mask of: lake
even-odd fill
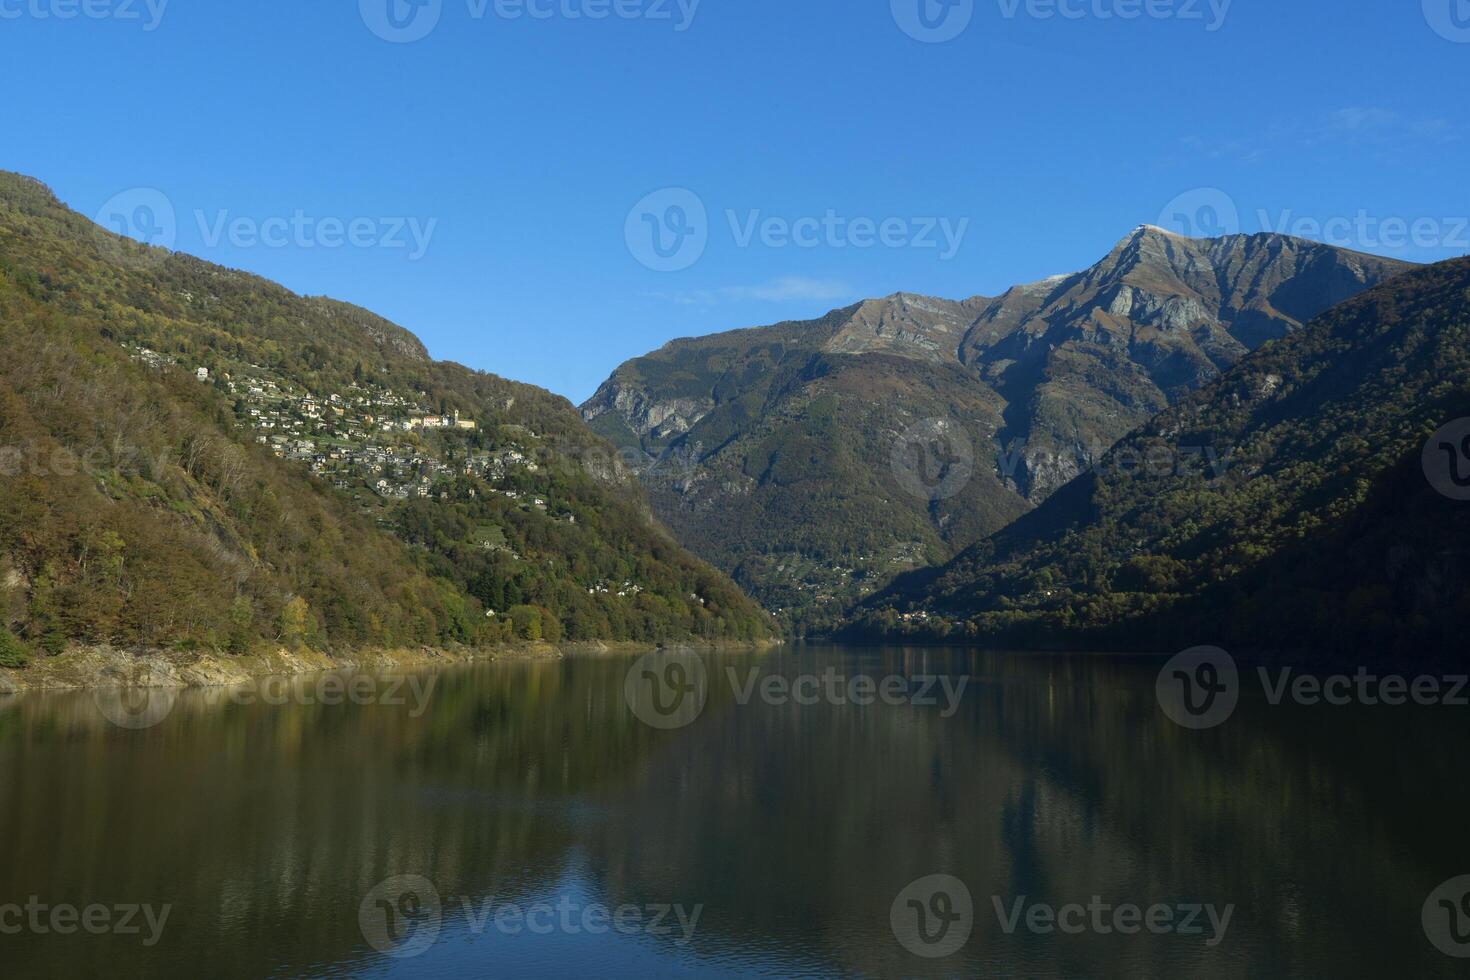
[[[229,977],[1305,977],[1464,976],[1467,964],[1436,949],[1420,916],[1440,916],[1436,888],[1470,870],[1467,707],[1275,704],[1249,679],[1229,719],[1198,731],[1173,722],[1155,694],[1162,658],[795,646],[769,654],[635,655],[469,665],[431,672],[304,678],[245,691],[30,695],[0,700],[0,960],[8,977]],[[1445,928],[1460,928],[1459,895],[1443,906]]]

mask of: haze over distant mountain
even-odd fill
[[[1414,270],[1331,310],[1291,336],[1266,346],[1121,441],[1095,469],[1075,480],[1020,521],[964,552],[943,570],[916,573],[873,601],[861,620],[869,635],[981,639],[998,642],[1169,648],[1218,643],[1261,652],[1364,650],[1421,661],[1462,657],[1470,608],[1470,258]],[[1149,460],[1177,461],[1185,447],[1212,447],[1218,465],[1196,457],[1197,465],[1150,465]]]
[[[727,571],[770,608],[815,628],[827,623],[845,603],[885,583],[895,572],[947,559],[959,548],[1001,528],[1087,468],[1118,439],[1269,340],[1284,337],[1324,310],[1411,267],[1404,263],[1274,234],[1191,240],[1145,225],[1132,232],[1090,269],[1012,288],[998,297],[955,301],[902,293],[837,310],[820,319],[679,340],[621,366],[581,409],[597,432],[648,457],[642,472],[657,511],[686,545]]]
[[[332,300],[299,296],[263,279],[120,238],[68,209],[36,180],[0,172],[0,438],[0,661],[18,659],[17,640],[33,653],[56,653],[73,644],[170,645],[244,652],[281,643],[337,653],[355,648],[494,643],[510,639],[754,638],[769,633],[768,620],[722,574],[686,553],[652,519],[641,489],[565,400],[535,388],[432,359],[411,333],[366,311]]]

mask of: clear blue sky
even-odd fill
[[[1225,190],[1245,232],[1302,220],[1346,219],[1329,234],[1342,243],[1425,262],[1470,251],[1470,111],[1470,1],[1446,0],[1233,0],[1221,20],[1209,0],[1150,0],[1163,16],[1121,20],[1131,0],[1062,0],[1074,18],[1041,0],[970,0],[951,10],[929,0],[927,29],[914,0],[701,0],[690,19],[677,0],[534,0],[546,20],[470,0],[396,1],[394,22],[384,0],[169,1],[157,21],[146,0],[0,0],[0,64],[6,83],[2,167],[35,175],[89,216],[130,188],[157,188],[175,210],[176,248],[271,277],[298,291],[353,300],[413,329],[434,354],[584,399],[617,364],[680,336],[816,315],[857,298],[903,290],[961,298],[1089,265],[1135,225],[1188,213],[1204,229],[1232,226],[1213,193],[1174,198],[1199,187]],[[433,225],[424,254],[380,245],[397,217]],[[321,219],[360,220],[358,244],[332,248]],[[695,245],[665,262],[649,247],[653,228]],[[691,190],[708,221],[666,194],[629,216],[644,196],[668,187]],[[798,221],[801,246],[751,219]],[[959,244],[952,250],[925,219],[944,219]],[[438,19],[421,40],[392,44],[378,34],[420,33]],[[947,43],[921,42],[920,37],[964,30]],[[299,213],[314,224],[287,232],[284,225]],[[222,216],[244,230],[216,234]]]

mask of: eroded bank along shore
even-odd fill
[[[195,688],[226,687],[274,676],[290,676],[344,670],[374,670],[483,662],[561,658],[565,656],[646,652],[658,648],[650,643],[586,641],[573,643],[526,642],[487,648],[432,648],[372,649],[331,656],[318,651],[279,648],[269,652],[235,656],[205,651],[137,651],[108,646],[73,647],[54,657],[37,657],[23,669],[0,668],[0,695],[34,691],[57,691],[108,688]],[[748,643],[669,643],[668,647],[715,651],[765,649],[781,644],[780,639]]]

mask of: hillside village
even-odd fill
[[[474,499],[483,494],[504,496],[521,509],[576,525],[576,514],[554,507],[547,498],[511,487],[517,474],[535,474],[543,467],[537,460],[538,434],[520,425],[500,426],[495,433],[483,431],[477,421],[454,414],[437,414],[405,395],[377,385],[350,383],[339,392],[313,392],[290,382],[259,365],[247,364],[235,373],[212,376],[208,368],[181,366],[176,358],[139,345],[124,344],[132,359],[153,368],[190,370],[198,382],[214,385],[233,399],[237,422],[253,431],[255,440],[278,457],[306,464],[313,474],[343,491],[368,490],[384,504],[413,499]],[[633,600],[645,591],[643,583],[629,580],[602,580],[585,588],[588,595]],[[496,529],[484,525],[479,547],[524,561]],[[691,592],[689,599],[706,605],[708,600]]]
[[[364,487],[385,500],[417,498],[448,499],[458,493],[472,498],[483,492],[498,493],[517,501],[523,495],[502,485],[517,469],[532,474],[540,468],[527,444],[536,442],[536,433],[523,429],[524,444],[516,441],[490,449],[476,448],[486,442],[501,442],[497,434],[481,434],[477,421],[454,414],[438,414],[399,392],[370,384],[349,383],[341,392],[313,392],[287,381],[252,363],[239,372],[214,378],[204,366],[192,369],[199,382],[215,384],[233,398],[237,421],[254,432],[256,442],[269,448],[274,455],[307,464],[312,473],[344,491]],[[133,359],[155,368],[177,365],[175,359],[144,347],[129,346]],[[544,498],[528,496],[523,505],[545,512],[549,506]]]

